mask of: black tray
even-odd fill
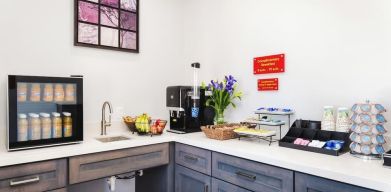
[[[338,156],[349,151],[349,146],[351,142],[349,138],[349,133],[338,132],[332,131],[328,131],[320,130],[321,125],[321,121],[296,120],[290,129],[285,137],[279,141],[279,146],[284,147],[307,151],[329,155]],[[327,141],[330,140],[341,140],[345,141],[343,148],[338,151],[321,148],[312,147],[293,144],[293,143],[297,138],[301,138],[312,141],[313,140]]]
[[[389,167],[391,167],[391,151],[389,151],[383,155],[384,163],[383,165]]]

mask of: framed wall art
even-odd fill
[[[139,0],[75,0],[75,9],[74,44],[77,46],[81,46],[114,50],[138,53],[139,51]]]

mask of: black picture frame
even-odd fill
[[[135,53],[139,53],[140,47],[140,21],[139,17],[140,13],[140,5],[139,0],[136,0],[136,11],[125,10],[121,8],[121,0],[118,0],[118,7],[114,7],[109,5],[102,4],[102,0],[98,0],[98,2],[91,1],[87,0],[74,0],[74,46],[79,46],[83,47],[96,48],[102,49],[119,51]],[[91,23],[79,20],[79,2],[84,2],[96,5],[98,6],[98,23]],[[79,42],[79,23],[87,24],[92,25],[98,27],[98,44],[91,44],[87,43]],[[118,25],[117,27],[102,25],[101,21],[101,17],[100,15],[102,6],[108,8],[117,10],[119,16],[118,21]],[[118,30],[118,47],[114,47],[101,44],[101,27],[109,28]],[[120,44],[121,40],[121,31],[136,33],[136,49],[122,48]],[[136,30],[132,30],[121,28],[121,21],[120,17],[122,12],[131,13],[136,15]]]

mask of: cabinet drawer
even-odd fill
[[[293,184],[293,172],[291,171],[251,161],[214,152],[212,155],[212,175],[217,178],[227,181],[236,185],[245,187],[245,188],[253,191],[272,192],[292,192],[294,187]]]
[[[214,178],[212,180],[212,192],[252,192],[248,190],[247,190],[231,184]]]
[[[34,163],[27,164],[0,168],[0,192],[10,192],[8,191],[17,192],[38,192],[61,188],[66,186],[67,181],[66,173],[67,175],[67,162],[65,158],[60,160],[56,160]]]
[[[187,168],[180,165],[176,165],[175,168],[175,192],[211,192],[211,177],[207,175],[198,172]]]
[[[67,192],[67,189],[66,188],[62,188],[60,189],[49,191],[47,192]]]
[[[161,144],[153,145],[121,150],[79,156],[69,158],[69,164],[70,168],[69,173],[70,184],[78,183],[97,179],[110,176],[153,167],[164,165],[169,163],[169,144],[167,143]]]
[[[211,175],[211,151],[206,150],[186,145],[178,143],[177,142],[175,151],[176,149],[175,159],[176,163],[189,168],[208,175]]]
[[[335,192],[339,191],[348,192],[376,192],[373,190],[371,190],[343,183],[318,177],[300,173],[295,172],[295,191],[319,192]]]

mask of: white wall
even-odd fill
[[[391,2],[387,0],[294,0],[164,0],[141,0],[140,28],[141,34],[141,53],[137,54],[78,47],[73,47],[73,0],[42,0],[38,2],[32,1],[0,1],[1,8],[0,21],[2,28],[0,32],[0,90],[5,90],[7,74],[66,76],[70,74],[83,74],[85,78],[85,118],[86,124],[99,122],[101,104],[106,100],[111,100],[116,109],[123,108],[123,112],[129,114],[149,113],[155,117],[167,117],[165,106],[165,86],[192,82],[190,63],[196,61],[202,62],[201,76],[204,81],[221,77],[225,74],[231,74],[238,78],[245,95],[237,110],[226,113],[230,120],[240,120],[252,114],[253,110],[261,106],[291,107],[297,111],[297,118],[320,120],[323,105],[346,106],[368,99],[383,104],[391,110],[391,79],[389,75],[391,68],[389,55],[391,51]],[[252,71],[252,57],[274,54],[286,53],[286,73],[282,74],[253,76]],[[256,92],[256,79],[269,77],[280,77],[280,92]],[[0,95],[0,139],[5,140],[5,93]],[[391,121],[391,115],[387,112],[386,117]]]
[[[185,16],[185,58],[189,60],[200,60],[202,64],[212,66],[212,71],[204,76],[205,80],[222,77],[226,74],[231,74],[237,77],[245,95],[237,110],[226,113],[227,117],[232,120],[240,120],[252,114],[253,109],[263,106],[291,107],[296,110],[296,117],[305,119],[320,120],[323,106],[327,105],[351,107],[355,102],[363,102],[367,99],[384,104],[391,111],[391,61],[390,57],[391,49],[391,2],[387,0],[372,1],[368,0],[272,0],[186,0],[184,12]],[[252,61],[253,57],[275,54],[286,53],[286,72],[282,74],[262,75],[253,76],[252,71],[253,65]],[[257,78],[279,77],[280,81],[280,90],[276,92],[257,92]],[[386,113],[387,118],[391,120],[390,113]]]
[[[165,108],[165,86],[179,84],[185,76],[177,70],[184,70],[183,59],[183,42],[182,38],[183,32],[180,0],[140,0],[140,54],[129,53],[78,47],[73,47],[73,0],[51,0],[29,1],[0,1],[1,10],[0,15],[0,21],[2,25],[0,33],[0,90],[5,90],[0,92],[0,149],[5,149],[6,129],[6,80],[7,74],[39,75],[50,76],[68,76],[72,74],[84,74],[84,93],[85,125],[96,124],[100,121],[101,106],[105,100],[110,100],[119,113],[135,115],[146,112],[157,118],[167,118],[168,114]],[[105,180],[100,180],[88,185],[74,186],[74,191],[108,191]],[[129,184],[119,182],[117,191],[134,191],[134,183],[129,189]],[[99,126],[85,128],[86,134],[99,134]],[[116,114],[118,122],[121,114]],[[108,131],[118,128],[112,127]]]
[[[85,82],[84,87],[85,124],[96,123],[100,122],[101,106],[105,100],[110,100],[116,109],[123,107],[123,113],[135,115],[146,112],[157,118],[167,118],[168,114],[165,108],[165,89],[167,85],[180,84],[184,77],[183,73],[178,73],[181,69],[183,61],[183,34],[181,0],[140,0],[140,54],[128,53],[106,50],[78,47],[73,46],[73,0],[41,0],[39,1],[0,1],[0,6],[3,10],[0,14],[1,29],[0,34],[0,90],[6,89],[6,74],[15,74],[55,76],[67,76],[71,74],[83,74]],[[0,141],[5,139],[6,126],[5,91],[0,93]],[[99,127],[94,128],[98,134]]]

